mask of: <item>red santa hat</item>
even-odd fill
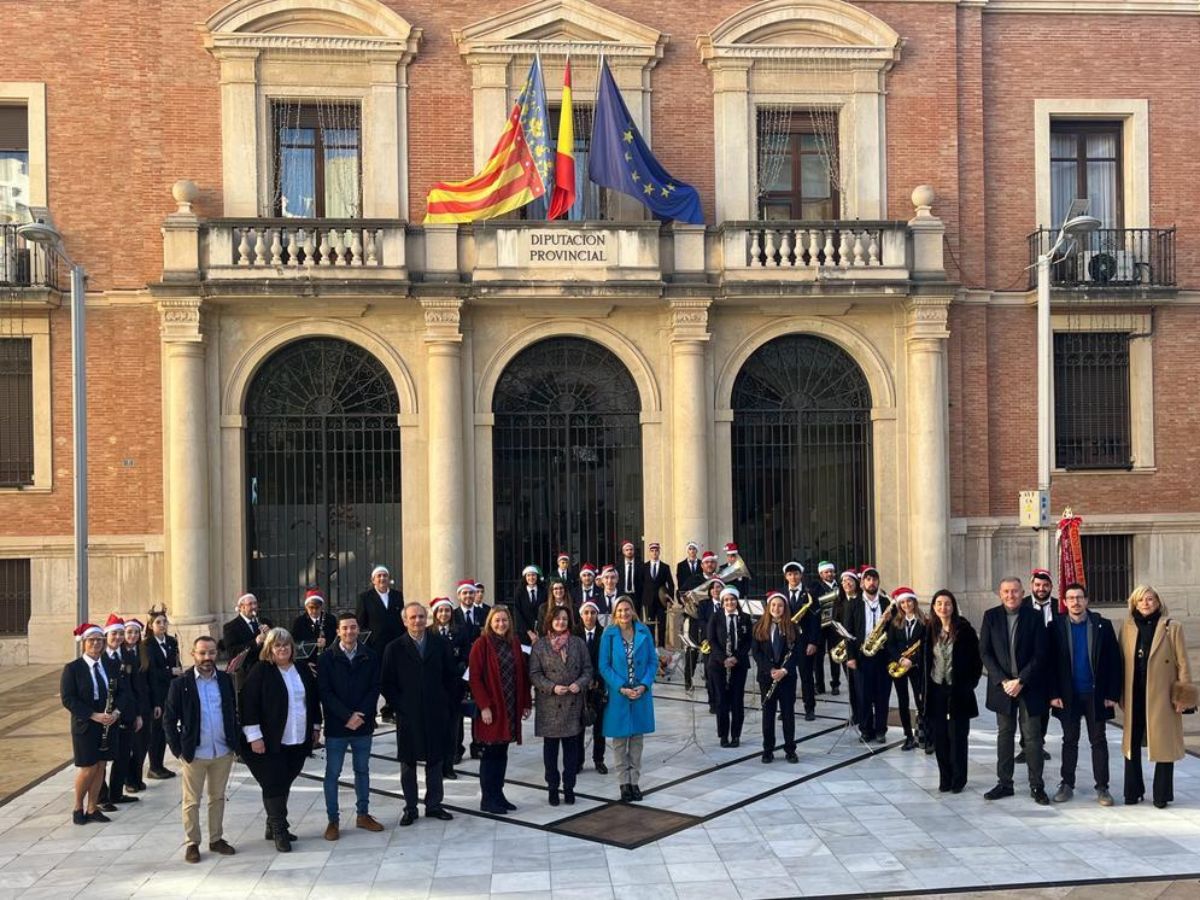
[[[787,603],[787,597],[782,593],[778,591],[770,591],[766,597],[765,602],[769,604],[772,599],[778,598]]]
[[[710,550],[705,550],[701,556],[701,561],[712,560],[716,561],[717,557],[716,553]]]
[[[840,574],[839,578],[844,578],[848,577],[853,579],[856,583],[861,580],[860,575],[858,572],[852,569],[847,569]]]
[[[880,574],[877,568],[870,564],[867,564],[860,567],[860,576],[865,577],[868,575],[873,575],[877,578],[879,578]]]
[[[1042,578],[1053,583],[1053,579],[1049,570],[1044,568],[1035,568],[1031,573],[1031,578]]]
[[[617,570],[614,565],[607,564],[603,566],[600,575],[601,579],[610,575],[617,576],[618,574]]]
[[[477,592],[478,587],[472,579],[463,579],[458,582],[456,586],[456,593],[460,595],[465,592]]]
[[[732,542],[727,542],[724,546],[724,552],[728,555],[735,555],[739,553],[736,543]]]
[[[115,631],[123,631],[125,623],[123,619],[112,612],[108,618],[104,627],[104,634],[106,635]]]
[[[634,542],[627,540],[623,540],[621,543],[621,547],[622,551],[627,547],[631,548],[635,548]]]
[[[596,575],[596,569],[594,565],[589,562],[584,562],[580,569],[580,574],[589,573],[594,576]]]
[[[304,605],[307,606],[309,602],[317,602],[323,606],[325,603],[325,599],[321,591],[317,589],[310,589],[306,591],[304,599]]]
[[[125,621],[125,628],[134,627],[141,631],[145,631],[145,626],[137,618],[131,618]]]
[[[81,642],[93,637],[104,637],[104,631],[99,626],[85,622],[76,627],[73,632],[76,640]]]
[[[570,559],[570,555],[564,551],[560,551],[556,557],[556,561],[568,560],[568,563]]]
[[[893,602],[899,602],[906,599],[910,599],[917,600],[918,598],[915,592],[910,587],[902,586],[893,590],[890,595]]]
[[[455,608],[453,603],[449,598],[443,597],[433,599],[430,609],[432,613],[442,607]]]

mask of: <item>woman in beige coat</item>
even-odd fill
[[[1182,626],[1168,618],[1167,609],[1154,589],[1148,586],[1138,586],[1128,598],[1129,615],[1120,632],[1120,643],[1124,665],[1124,685],[1121,704],[1125,718],[1123,749],[1125,760],[1124,796],[1126,804],[1136,804],[1143,799],[1145,790],[1141,760],[1141,748],[1146,745],[1150,760],[1156,764],[1153,783],[1153,803],[1161,809],[1173,800],[1173,763],[1185,755],[1181,713],[1196,704],[1196,688],[1192,685]]]

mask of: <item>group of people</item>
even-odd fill
[[[798,697],[809,721],[824,685],[825,659],[834,694],[844,676],[850,687],[850,718],[863,741],[885,744],[890,695],[894,685],[908,750],[921,746],[937,757],[940,791],[959,793],[966,785],[970,721],[979,715],[975,687],[987,671],[986,706],[998,717],[998,784],[984,795],[989,801],[1012,795],[1015,763],[1025,761],[1033,800],[1045,805],[1043,742],[1051,713],[1063,723],[1061,782],[1052,800],[1065,803],[1073,795],[1082,722],[1087,724],[1098,802],[1111,806],[1105,724],[1118,704],[1124,710],[1125,802],[1143,799],[1141,747],[1155,764],[1152,799],[1159,808],[1172,801],[1172,764],[1183,756],[1181,714],[1197,705],[1181,631],[1151,587],[1136,588],[1120,631],[1089,607],[1084,586],[1067,585],[1059,612],[1048,571],[1034,570],[1029,595],[1015,577],[999,583],[1000,604],[986,612],[978,635],[949,590],[935,592],[926,615],[915,592],[903,586],[885,595],[872,565],[841,572],[822,561],[814,583],[803,582],[804,566],[790,561],[756,619],[744,606],[749,583],[717,576],[714,556],[691,544],[673,576],[652,543],[650,562],[571,571],[561,565],[548,585],[532,565],[510,606],[485,604],[483,586],[468,578],[458,583],[455,597],[408,603],[381,565],[354,610],[328,614],[321,591],[309,590],[290,631],[260,617],[255,596],[243,594],[220,642],[206,634],[192,642],[192,666],[184,671],[163,608],[151,610],[148,634],[136,620],[79,626],[82,655],[63,669],[62,701],[71,714],[76,773],[74,822],[99,822],[145,787],[142,777],[167,778],[165,746],[180,760],[186,861],[200,861],[199,801],[207,793],[209,851],[232,855],[222,824],[226,786],[235,759],[244,762],[261,789],[267,840],[286,853],[295,839],[288,818],[289,791],[316,746],[325,748],[326,840],[340,838],[339,782],[347,753],[352,757],[357,828],[380,832],[385,827],[370,814],[369,766],[377,717],[395,722],[404,806],[399,825],[415,824],[422,801],[426,817],[450,821],[442,788],[466,753],[479,761],[480,811],[503,816],[516,809],[504,792],[510,745],[522,743],[522,722],[533,715],[534,734],[541,738],[548,803],[572,805],[590,731],[593,766],[604,775],[609,745],[623,802],[638,802],[644,737],[655,729],[653,695],[667,613],[683,612],[684,679],[689,688],[700,655],[721,747],[740,747],[751,660],[762,705],[762,762],[774,761],[777,720],[781,722],[785,760],[798,763],[795,710]],[[216,666],[220,648],[231,658],[225,671]],[[417,767],[424,768],[425,794],[419,797]]]

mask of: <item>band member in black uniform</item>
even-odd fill
[[[553,577],[548,586],[549,596],[538,608],[536,616],[537,632],[540,637],[549,633],[554,609],[563,608],[568,610],[571,632],[575,633],[578,626],[578,619],[568,593],[567,585]]]
[[[456,680],[449,690],[450,700],[450,725],[448,733],[448,751],[443,762],[443,778],[456,780],[458,776],[454,770],[454,765],[461,761],[466,751],[464,744],[464,719],[463,702],[467,689],[467,682],[462,679],[467,667],[470,648],[474,635],[453,615],[456,611],[449,598],[436,598],[432,605],[433,624],[430,630],[444,639],[451,649],[456,675]]]
[[[603,715],[607,700],[607,690],[598,668],[600,641],[604,629],[599,620],[599,608],[595,602],[587,601],[580,608],[581,627],[580,634],[588,650],[592,666],[593,680],[588,690],[586,702],[594,714],[592,730],[593,745],[592,756],[596,771],[601,774],[607,774],[608,770],[604,761],[605,747],[605,740],[602,729]]]
[[[151,716],[146,729],[149,766],[146,776],[151,779],[166,779],[175,777],[175,773],[165,767],[165,752],[167,744],[163,716],[167,695],[172,679],[183,672],[177,639],[168,633],[169,623],[165,607],[155,607],[148,612],[149,632],[143,640],[140,649],[140,665],[147,678],[151,707]],[[138,759],[137,771],[141,771],[144,760]]]
[[[309,658],[310,666],[315,674],[318,658],[328,647],[332,647],[337,639],[337,624],[336,617],[325,612],[325,598],[319,590],[311,589],[306,592],[304,603],[305,612],[296,618],[292,625],[291,633],[296,644],[315,643],[316,647]]]
[[[711,648],[707,664],[709,684],[713,684],[717,697],[717,730],[721,747],[739,747],[745,711],[745,688],[752,642],[750,615],[740,611],[736,589],[726,587],[720,593],[722,610],[711,617],[707,630],[707,638]]]
[[[135,618],[129,618],[124,625],[124,643],[122,647],[123,659],[130,669],[130,675],[137,697],[137,709],[142,721],[142,727],[130,736],[125,778],[125,791],[130,794],[146,790],[147,786],[142,776],[144,761],[148,751],[148,739],[153,710],[148,673],[142,665],[140,647],[144,626]]]
[[[132,701],[118,680],[111,679],[102,661],[105,639],[103,629],[85,622],[74,630],[74,635],[83,645],[83,655],[64,666],[60,682],[61,703],[70,712],[73,758],[75,767],[73,823],[77,825],[111,821],[99,808],[99,795],[105,776],[106,761],[112,758],[111,734],[120,715],[122,703],[128,708]],[[110,740],[106,746],[102,738],[107,727]]]
[[[615,566],[605,565],[602,569],[599,579],[601,592],[595,601],[599,610],[599,620],[602,626],[606,627],[610,623],[611,615],[620,596],[617,587],[619,577]]]
[[[537,618],[537,610],[546,599],[547,593],[542,581],[541,569],[535,565],[527,565],[522,572],[523,583],[516,589],[510,607],[513,619],[512,627],[519,642],[523,645],[531,645],[536,638]]]
[[[750,578],[729,579],[725,586],[737,589],[740,597],[748,597],[751,589]],[[740,559],[739,551],[736,544],[732,542],[729,542],[724,545],[724,551],[726,555],[726,566],[736,564]]]
[[[124,655],[124,621],[112,613],[104,626],[105,648],[101,659],[108,677],[117,681],[118,689],[126,698],[123,714],[109,732],[109,745],[112,749],[112,765],[109,770],[107,783],[101,786],[101,802],[108,805],[138,802],[138,798],[125,794],[125,784],[130,765],[130,748],[133,737],[143,724],[140,714],[141,701],[134,683],[134,671],[141,666],[133,663]]]
[[[709,582],[708,596],[698,604],[695,622],[695,642],[702,647],[707,637],[710,622],[721,606],[721,593],[726,587],[720,579],[715,578]],[[717,693],[715,684],[708,672],[708,659],[706,654],[701,653],[700,657],[710,715],[717,713]]]
[[[708,619],[712,611],[712,601],[707,598],[695,606],[694,615],[685,615],[684,624],[689,638],[698,648],[702,642],[706,633]],[[716,555],[711,551],[705,551],[700,559],[700,567],[699,580],[685,588],[679,589],[689,591],[709,582],[709,597],[713,596],[712,591],[714,587],[711,583],[716,577]],[[700,655],[698,649],[688,648],[685,652],[684,675],[686,690],[691,691],[693,687],[693,675]],[[714,586],[718,592],[725,584],[719,583]],[[693,576],[688,575],[689,584]]]
[[[815,668],[815,687],[817,696],[826,693],[825,668],[825,660],[829,653],[839,640],[834,629],[830,627],[822,627],[818,653],[822,657],[817,662]],[[818,580],[810,586],[810,592],[818,599],[832,592],[841,594],[836,576],[836,568],[831,561],[822,560],[818,567]],[[828,664],[830,676],[829,684],[830,692],[834,695],[840,695],[841,667],[829,659]],[[831,610],[832,616],[840,621],[839,612],[845,609],[839,610],[839,603],[836,599]],[[829,616],[823,612],[820,618],[822,625],[829,620]]]
[[[1022,604],[1033,608],[1041,617],[1047,629],[1052,629],[1059,616],[1059,600],[1052,596],[1053,582],[1049,569],[1037,568],[1031,573],[1030,584],[1030,593],[1023,597]],[[1044,761],[1050,759],[1050,754],[1045,748],[1044,741],[1048,733],[1051,712],[1047,709],[1046,713],[1039,718],[1042,724],[1043,746],[1042,755]],[[1022,748],[1013,761],[1018,765],[1025,763],[1025,754]],[[1023,748],[1025,739],[1024,731],[1019,726],[1020,743]]]
[[[886,740],[888,705],[891,688],[887,667],[888,658],[885,650],[871,657],[863,652],[863,642],[882,623],[886,624],[892,615],[890,600],[879,592],[879,574],[873,566],[864,566],[860,572],[863,589],[861,596],[847,605],[845,626],[856,639],[848,644],[847,665],[855,674],[855,684],[858,695],[857,708],[858,724],[862,740],[883,744]]]
[[[363,642],[381,658],[388,644],[405,632],[403,617],[404,601],[402,592],[393,587],[390,572],[384,565],[377,565],[371,572],[372,586],[359,596],[356,607],[356,615],[362,632],[370,633]],[[394,715],[392,709],[385,700],[380,710],[381,719],[385,722],[394,722]]]
[[[596,568],[589,562],[585,562],[580,566],[578,583],[569,589],[569,594],[573,602],[573,606],[577,612],[583,603],[588,601],[597,602],[602,590],[596,583]]]
[[[245,656],[234,675],[235,687],[239,693],[249,673],[259,661],[259,654],[265,635],[274,624],[258,615],[258,600],[252,593],[247,593],[238,598],[237,605],[238,615],[224,624],[222,643],[230,661],[245,652]]]
[[[892,591],[891,598],[898,610],[890,622],[891,634],[885,648],[890,662],[899,663],[902,658],[910,659],[914,662],[898,677],[892,679],[895,688],[899,716],[905,736],[902,751],[913,751],[917,746],[909,703],[910,686],[915,707],[919,711],[925,708],[923,690],[926,674],[920,667],[920,646],[913,648],[913,644],[923,643],[926,631],[926,621],[920,610],[917,595],[909,587],[899,587]]]
[[[821,638],[820,615],[818,603],[802,583],[803,567],[799,562],[791,561],[786,563],[783,570],[787,584],[783,593],[787,602],[789,618],[796,616],[807,604],[807,610],[796,624],[798,635],[804,646],[797,662],[797,679],[803,703],[806,721],[815,721],[815,678],[817,667],[822,664],[819,653]]]
[[[624,540],[621,545],[622,558],[617,562],[617,569],[619,578],[618,589],[619,594],[627,595],[636,600],[640,599],[642,594],[642,575],[641,564],[636,558],[636,546],[630,540]]]
[[[687,541],[685,558],[676,565],[675,582],[678,591],[685,591],[693,589],[703,582],[704,578],[699,557],[699,545],[694,541]]]
[[[480,634],[489,608],[477,602],[478,593],[474,581],[470,579],[464,579],[457,583],[456,590],[459,607],[454,612],[453,619],[458,626],[466,629],[470,643]]]
[[[667,631],[667,606],[662,602],[661,592],[665,591],[667,598],[673,601],[675,594],[675,583],[669,565],[660,560],[661,548],[659,542],[651,542],[648,546],[649,559],[642,566],[642,607],[645,611],[644,621],[652,630],[655,636],[656,646],[665,646]]]
[[[851,606],[862,601],[859,574],[855,569],[847,569],[840,574],[839,581],[841,589],[839,603],[835,608],[834,615],[835,620],[845,626],[847,622],[848,611]],[[851,724],[858,724],[858,695],[856,675],[844,662],[842,667],[847,679],[848,697],[851,710]],[[841,639],[835,628],[831,640],[836,648]]]
[[[795,694],[796,662],[799,652],[798,645],[802,639],[787,613],[787,603],[783,595],[774,592],[768,599],[766,612],[754,626],[752,654],[757,667],[757,682],[763,698],[761,719],[763,736],[762,763],[769,763],[774,759],[776,718],[781,717],[786,758],[789,763],[798,763],[795,738]]]
[[[567,586],[569,590],[578,584],[578,580],[570,564],[570,555],[564,551],[557,554],[556,559],[556,565],[550,579],[557,579]]]

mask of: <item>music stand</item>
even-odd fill
[[[858,731],[853,722],[853,705],[848,703],[845,723],[841,731],[831,746],[826,752],[826,756],[831,754],[840,744],[850,729],[855,726],[856,740],[867,748],[868,752],[873,756],[877,751],[863,737],[861,731]],[[856,642],[855,638],[843,627],[838,622],[835,627],[844,639],[851,642]],[[848,678],[848,690],[850,686]]]
[[[708,752],[699,741],[697,729],[696,710],[696,702],[689,697],[686,701],[690,707],[691,715],[691,731],[687,739],[682,746],[662,759],[660,763],[668,761],[672,759],[690,746],[694,746],[705,756],[710,759],[712,758]],[[700,649],[684,628],[679,635],[681,642],[685,648],[695,650],[699,655]],[[685,694],[690,692],[685,690]]]
[[[299,661],[307,660],[312,657],[318,643],[314,642],[299,642],[294,646],[293,655],[294,660]]]

